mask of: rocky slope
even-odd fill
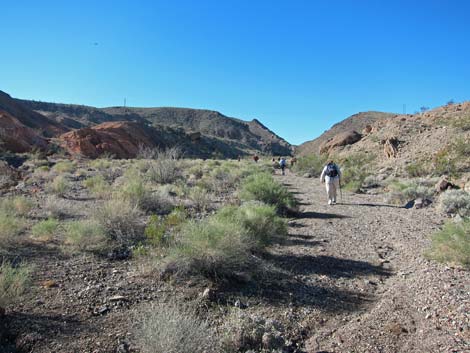
[[[89,127],[106,122],[126,121],[137,122],[147,125],[151,124],[158,130],[170,127],[173,131],[180,130],[181,136],[185,137],[189,134],[201,134],[201,141],[205,141],[208,146],[215,149],[203,155],[233,156],[238,154],[255,153],[265,153],[279,155],[290,155],[292,151],[291,145],[268,129],[257,120],[248,122],[238,119],[225,116],[219,112],[207,110],[168,107],[160,108],[132,108],[122,107],[96,108],[87,106],[39,102],[35,101],[17,100],[23,105],[61,124],[69,129],[76,129]],[[183,140],[178,144],[184,144]]]

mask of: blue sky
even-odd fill
[[[226,115],[249,120],[257,118],[291,143],[298,144],[316,137],[333,124],[357,112],[371,110],[402,112],[404,103],[409,114],[424,106],[439,106],[451,99],[461,101],[470,99],[470,1],[461,0],[391,1],[354,0],[228,1],[137,1],[14,1],[0,0],[0,89],[15,97],[40,100],[101,106],[122,105],[125,96],[129,106],[171,106],[214,109]]]

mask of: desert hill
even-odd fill
[[[182,137],[187,141],[189,134],[193,142],[197,140],[207,142],[201,147],[215,150],[202,153],[206,158],[212,155],[225,156],[234,156],[238,154],[257,153],[263,153],[281,155],[290,155],[292,151],[291,144],[275,134],[255,119],[249,122],[229,117],[215,111],[196,109],[167,107],[159,108],[140,108],[120,107],[98,108],[88,106],[65,104],[49,103],[34,101],[18,100],[16,101],[29,109],[57,122],[69,129],[76,129],[92,127],[99,124],[118,121],[135,122],[146,125],[150,125],[160,131],[169,129],[174,132],[179,131]],[[179,143],[186,144],[185,140]]]
[[[412,176],[432,174],[465,174],[469,172],[470,164],[470,102],[462,102],[439,107],[423,113],[398,115],[394,114],[380,113],[374,113],[375,119],[366,119],[363,112],[336,125],[318,138],[302,145],[298,149],[301,155],[324,153],[344,159],[354,155],[363,154],[368,154],[377,170],[388,168],[395,170],[397,174]],[[350,136],[354,130],[360,135],[357,140],[346,141],[345,136]]]
[[[329,140],[340,134],[355,131],[360,133],[368,126],[377,121],[387,119],[395,116],[397,114],[372,111],[367,112],[361,112],[353,115],[334,125],[328,130],[318,137],[310,141],[308,141],[298,146],[296,150],[299,155],[306,155],[314,153],[315,154],[320,152],[321,146]]]

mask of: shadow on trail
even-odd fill
[[[391,272],[380,266],[376,266],[364,261],[345,259],[329,256],[296,255],[288,254],[270,254],[266,256],[268,260],[274,263],[279,267],[298,275],[308,275],[310,274],[325,275],[332,278],[348,278],[361,277],[373,275],[384,276],[390,276]]]
[[[403,208],[403,206],[399,206],[384,204],[380,204],[362,203],[351,203],[341,202],[337,204],[340,205],[351,206],[370,207],[379,207],[398,208]]]
[[[297,218],[302,219],[335,219],[352,218],[349,216],[342,215],[340,214],[331,213],[327,213],[315,212],[307,211],[305,212],[300,212],[297,214]]]

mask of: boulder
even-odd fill
[[[372,132],[372,128],[373,129],[371,125],[366,125],[364,129],[362,130],[362,134],[365,135],[366,135]]]
[[[417,198],[414,202],[414,208],[419,209],[424,208],[428,206],[432,203],[432,201],[426,198]]]
[[[330,139],[324,143],[320,147],[320,154],[329,153],[333,148],[342,146],[351,145],[361,140],[362,136],[361,134],[353,130],[347,131],[339,134]]]
[[[140,123],[124,121],[118,122],[108,122],[100,124],[91,128],[85,128],[69,132],[64,134],[59,137],[62,146],[72,154],[77,154],[91,158],[96,158],[104,154],[108,154],[118,158],[135,158],[141,147],[146,147],[151,148],[156,147],[150,128]]]
[[[447,190],[457,188],[457,186],[449,181],[447,176],[442,176],[435,185],[435,188],[436,192],[441,193]]]
[[[384,146],[384,153],[387,158],[393,158],[397,157],[398,151],[398,145],[399,143],[397,138],[395,137],[390,137],[392,138],[388,138],[382,142]]]

